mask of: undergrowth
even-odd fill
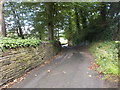
[[[97,69],[98,71],[106,75],[113,75],[120,76],[119,72],[118,74],[119,70],[118,72],[119,69],[118,64],[119,66],[118,62],[119,64],[118,59],[118,55],[120,47],[120,41],[98,41],[100,42],[95,42],[91,44],[89,49],[90,51],[93,55],[95,59],[96,64],[100,65],[99,66]]]
[[[19,39],[7,38],[1,38],[0,41],[0,48],[3,49],[12,49],[20,47],[30,47],[28,46],[32,47],[35,47],[40,44],[41,41],[37,39],[25,39],[17,38]]]

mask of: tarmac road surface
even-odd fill
[[[104,80],[97,78],[98,75],[96,71],[90,70],[88,68],[90,65],[92,60],[93,60],[91,55],[88,53],[86,51],[83,47],[83,49],[75,48],[64,48],[60,55],[59,55],[52,61],[48,64],[44,64],[46,65],[42,67],[38,67],[33,70],[27,75],[25,76],[25,80],[22,81],[18,83],[16,83],[11,87],[14,88],[108,88],[113,87],[104,81]]]

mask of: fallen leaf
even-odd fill
[[[92,75],[87,75],[90,77],[92,77]]]
[[[95,76],[98,78],[100,78],[100,76]]]
[[[46,66],[42,64],[40,67]]]
[[[67,72],[63,71],[64,74]]]
[[[99,67],[95,62],[91,62],[91,64],[88,68],[89,70],[93,70],[97,68],[98,67]]]
[[[37,76],[37,74],[34,75]]]
[[[23,76],[21,79],[20,77],[20,81],[24,80]]]
[[[48,73],[52,72],[50,71],[52,70],[47,70]]]
[[[8,87],[8,85],[5,85],[5,87]]]
[[[43,62],[46,64],[48,62]]]
[[[12,82],[17,82],[17,79],[16,79]]]

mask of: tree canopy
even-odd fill
[[[120,35],[120,29],[119,22],[120,24],[119,18],[120,12],[119,14],[120,8],[119,10],[120,3],[118,2],[63,2],[33,2],[8,2],[4,3],[4,13],[0,14],[4,16],[4,20],[2,16],[2,18],[5,22],[4,27],[5,25],[5,30],[4,28],[1,34],[6,34],[2,36],[12,37],[16,38],[21,37],[22,39],[32,37],[38,38],[41,40],[59,40],[60,36],[65,38],[74,45],[79,44],[79,43],[88,40],[86,41],[101,40],[109,40],[107,39],[116,40],[114,39],[119,40],[120,38],[119,33]],[[3,6],[2,4],[1,7]]]

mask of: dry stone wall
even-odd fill
[[[41,44],[37,47],[29,47],[21,48],[6,50],[3,52],[4,51],[0,51],[0,85],[4,84],[5,83],[10,80],[14,79],[22,75],[26,72],[32,69],[41,64],[47,60],[48,60],[58,53],[60,51],[60,47],[61,48],[59,43],[52,44],[50,43],[43,43]]]

